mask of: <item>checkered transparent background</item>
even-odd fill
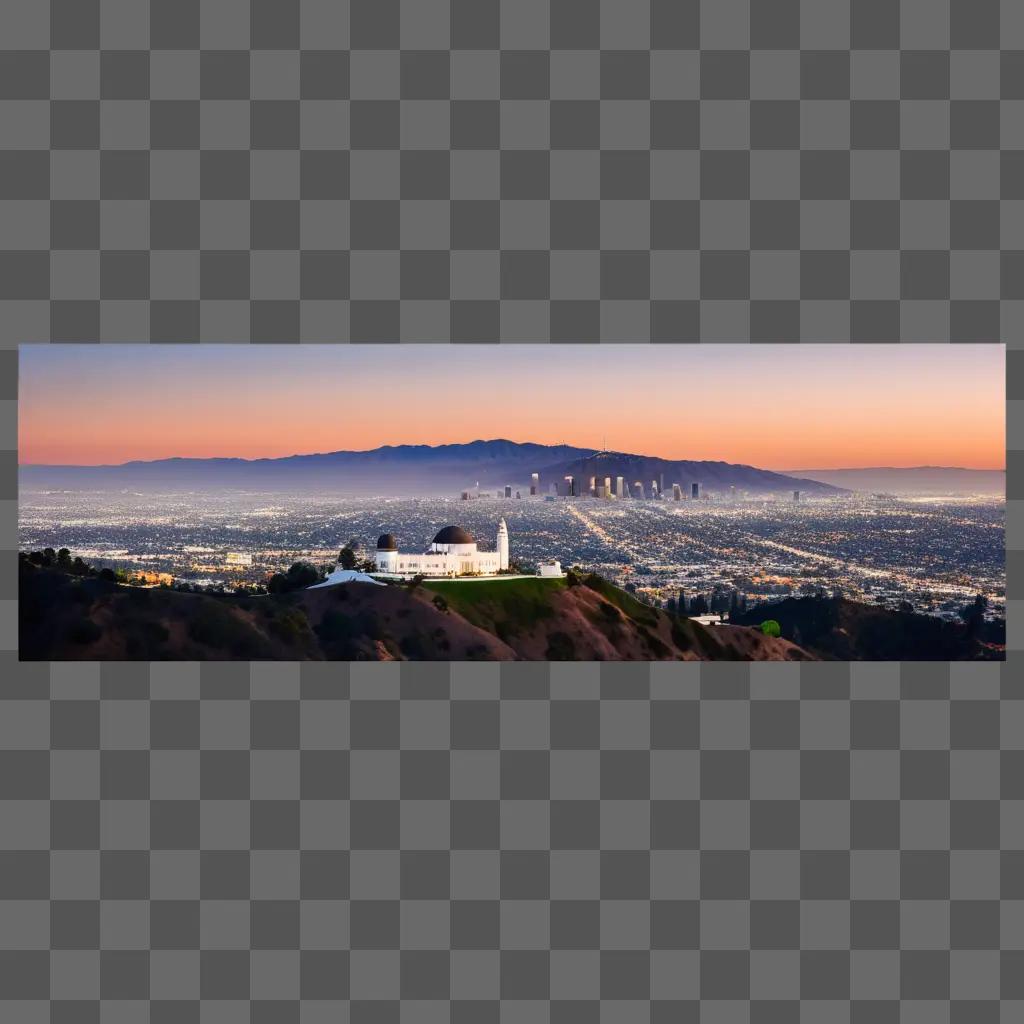
[[[795,1022],[989,1024],[1024,1017],[1024,721],[1018,569],[1024,546],[1024,6],[1003,0],[787,0],[350,0],[6,0],[0,7],[0,480],[5,569],[0,609],[0,951],[0,1018],[21,1022],[502,1022]],[[1008,345],[1010,662],[1000,665],[508,665],[18,664],[16,660],[16,344],[92,341],[1006,341]]]

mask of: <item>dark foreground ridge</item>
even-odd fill
[[[20,657],[24,660],[736,660],[1002,660],[1005,656],[1005,623],[988,621],[968,607],[961,622],[853,602],[840,596],[791,598],[736,614],[733,626],[709,626],[642,603],[597,575],[571,571],[565,579],[528,578],[460,581],[415,581],[381,587],[360,583],[266,594],[218,593],[123,585],[110,570],[96,570],[62,550],[55,558],[36,553],[19,557]],[[760,626],[768,619],[777,622],[781,636],[765,635]]]
[[[965,609],[963,621],[955,622],[909,611],[899,611],[848,600],[842,597],[808,596],[757,606],[733,617],[733,621],[752,626],[769,619],[779,622],[782,637],[796,643],[816,657],[825,660],[863,660],[886,661],[926,660],[932,661],[1005,660],[1005,620],[987,621]]]
[[[357,583],[262,596],[184,592],[168,588],[131,586],[67,565],[36,565],[23,555],[19,561],[19,655],[22,660],[617,660],[812,660],[816,657],[783,638],[765,636],[758,628],[705,626],[646,605],[596,575],[571,574],[567,579],[537,579],[419,582],[381,587]]]

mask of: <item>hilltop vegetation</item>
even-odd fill
[[[295,588],[271,593],[222,593],[129,585],[132,579],[107,569],[97,570],[66,550],[45,549],[19,557],[20,658],[31,660],[686,660],[990,660],[1005,658],[1005,622],[985,620],[981,601],[965,608],[960,622],[849,601],[839,596],[793,598],[732,613],[734,625],[711,627],[646,604],[597,575],[570,571],[565,578],[545,578],[413,581],[381,587],[356,583],[312,590],[299,589],[304,570],[284,574]],[[760,627],[765,620],[777,621],[781,636],[766,635]]]
[[[51,558],[48,565],[24,555],[20,560],[20,657],[29,660],[670,660],[804,660],[811,656],[784,639],[769,638],[752,628],[708,628],[643,604],[596,575],[570,574],[566,579],[542,579],[416,582],[380,587],[358,584],[257,595],[189,592],[161,587],[130,587],[88,569],[77,575]]]
[[[986,622],[981,617],[982,606],[978,603],[963,610],[963,621],[955,622],[906,610],[895,610],[848,600],[840,596],[808,596],[757,606],[731,618],[742,624],[754,626],[768,619],[777,620],[783,637],[824,659],[847,660],[1000,660],[1005,657],[1005,621]]]

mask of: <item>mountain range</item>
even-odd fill
[[[843,486],[727,462],[676,460],[619,452],[597,451],[566,445],[547,445],[496,439],[457,444],[385,446],[366,451],[341,451],[270,458],[173,458],[94,466],[23,464],[18,468],[21,487],[67,489],[212,489],[231,488],[265,490],[311,488],[323,493],[346,493],[356,495],[450,494],[469,488],[493,489],[508,485],[527,494],[532,473],[539,473],[542,492],[569,474],[582,479],[623,476],[630,485],[639,479],[648,493],[651,481],[663,479],[666,490],[678,482],[687,494],[692,482],[699,482],[707,492],[726,492],[730,487],[757,494],[782,493],[796,489],[811,494],[832,495],[843,493]]]

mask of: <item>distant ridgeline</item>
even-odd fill
[[[968,613],[962,624],[830,598],[791,599],[737,613],[743,625],[709,626],[643,603],[597,575],[570,571],[566,577],[481,580],[472,582],[413,580],[382,586],[354,583],[305,590],[308,573],[300,568],[279,593],[188,591],[167,586],[129,585],[108,569],[97,570],[63,548],[19,556],[19,657],[24,660],[775,660],[801,661],[822,659],[947,660],[1003,658],[998,623],[985,622],[982,615]],[[766,635],[759,626],[768,617],[779,622],[781,637]]]
[[[687,494],[692,483],[699,483],[706,492],[727,491],[732,487],[754,493],[781,493],[798,489],[805,494],[842,494],[842,487],[743,465],[709,461],[678,461],[636,454],[489,439],[465,444],[388,446],[366,451],[345,451],[267,459],[213,458],[209,459],[177,458],[103,466],[20,465],[18,478],[22,487],[75,489],[125,487],[154,490],[179,487],[214,489],[227,487],[288,490],[301,487],[315,488],[318,493],[337,491],[355,494],[449,494],[476,483],[488,488],[510,485],[528,495],[532,474],[537,473],[543,493],[569,475],[581,479],[623,476],[626,482],[659,480],[669,490],[678,482]]]

